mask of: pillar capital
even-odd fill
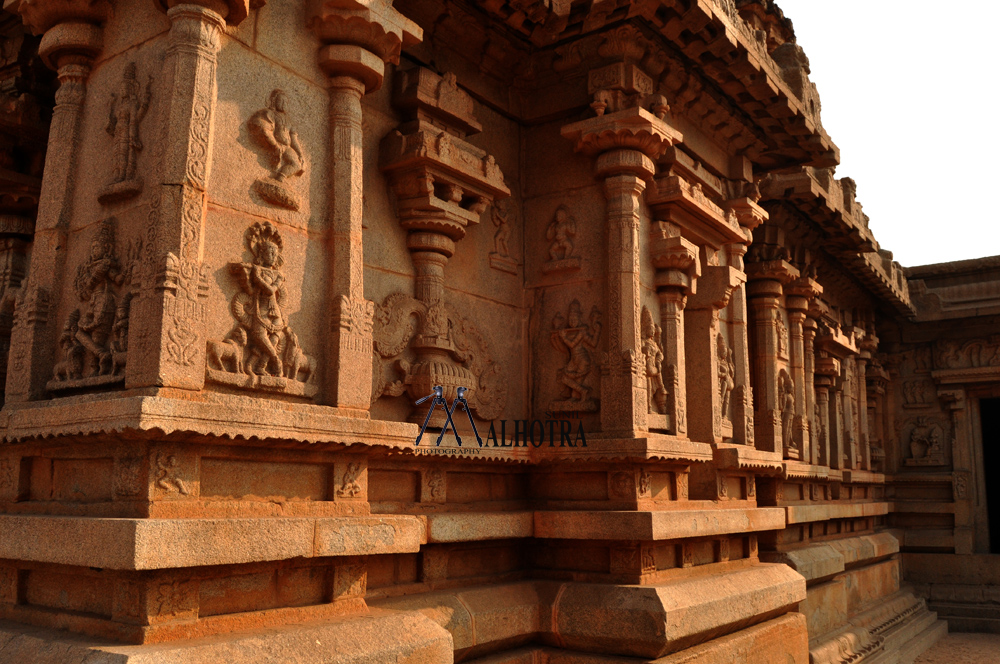
[[[95,26],[102,26],[112,12],[109,0],[4,0],[3,8],[9,12],[21,16],[24,25],[28,27],[34,35],[43,35],[55,26],[66,23],[88,24]]]
[[[629,170],[635,170],[637,175],[647,178],[652,177],[654,170],[653,162],[661,156],[671,146],[684,140],[682,134],[645,108],[634,106],[567,125],[561,129],[562,136],[573,141],[576,151],[593,156],[612,151],[637,151],[646,159],[634,159],[635,163],[628,164]]]
[[[402,47],[419,43],[423,36],[421,28],[393,8],[391,0],[312,0],[307,7],[308,25],[323,44],[319,53],[319,65],[329,77],[347,76],[363,81],[367,93],[381,88],[385,63],[398,64]]]
[[[214,12],[222,17],[229,26],[237,26],[249,16],[250,0],[156,0],[157,7],[166,12],[175,7],[187,5],[197,6]]]

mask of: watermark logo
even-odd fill
[[[445,399],[442,386],[435,386],[433,393],[418,400],[416,406],[431,400],[431,404],[415,443],[416,447],[420,445],[432,416],[439,405],[445,413],[445,424],[435,442],[435,448],[439,448],[450,428],[453,431],[458,447],[462,447],[462,440],[452,417],[458,406],[462,407],[468,418],[479,447],[515,448],[566,447],[586,447],[587,443],[582,421],[562,420],[514,420],[511,429],[511,439],[507,438],[508,420],[499,420],[499,437],[497,422],[491,422],[489,431],[485,440],[480,436],[465,395],[468,391],[466,387],[458,387],[456,398],[450,407]],[[475,448],[465,448],[462,452],[475,453]],[[452,452],[455,448],[445,448]]]

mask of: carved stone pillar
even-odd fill
[[[474,115],[472,98],[458,87],[454,73],[441,76],[423,67],[398,73],[394,104],[404,112],[404,123],[381,142],[381,169],[386,173],[396,197],[398,221],[408,231],[407,244],[416,272],[414,299],[399,293],[400,300],[384,303],[386,319],[405,307],[417,314],[420,322],[410,344],[417,358],[412,363],[406,362],[405,388],[414,400],[430,393],[435,385],[443,385],[447,399],[455,399],[457,387],[469,387],[468,400],[479,417],[488,421],[500,415],[504,400],[495,389],[491,397],[489,384],[500,370],[479,352],[475,358],[460,350],[456,335],[472,327],[445,303],[445,268],[468,227],[479,223],[482,214],[494,201],[511,195],[494,158],[465,140],[466,135],[482,130]],[[421,422],[424,414],[415,408],[410,420]],[[434,416],[431,426],[440,426],[444,419]],[[404,339],[396,346],[400,348],[408,341]]]
[[[801,450],[783,443],[792,440],[785,436],[782,424],[788,401],[787,386],[781,380],[781,370],[779,360],[779,327],[780,307],[783,285],[798,277],[798,270],[781,258],[762,256],[771,260],[759,260],[750,262],[746,269],[748,281],[747,292],[753,324],[752,351],[754,359],[755,431],[756,445],[758,449],[775,452],[783,451],[787,458],[799,459]]]
[[[795,389],[795,413],[793,421],[794,430],[792,435],[803,461],[812,463],[810,439],[810,421],[813,417],[812,410],[812,338],[807,352],[805,327],[810,301],[822,292],[822,288],[813,280],[807,277],[801,277],[785,285],[786,305],[789,317],[790,367]]]
[[[813,464],[832,467],[831,462],[830,429],[830,397],[829,393],[830,381],[829,377],[824,375],[817,375],[815,384],[816,400],[818,412],[817,424],[818,428],[817,437],[817,454],[814,458]]]
[[[330,406],[367,411],[371,404],[373,303],[365,299],[363,271],[362,217],[363,199],[362,113],[361,98],[381,87],[387,63],[398,64],[402,46],[418,43],[422,37],[422,30],[395,10],[389,2],[351,7],[330,0],[312,4],[310,24],[322,43],[319,53],[319,64],[329,78],[329,109],[330,153],[328,220],[328,243],[330,255],[329,298],[332,314],[327,356],[325,402]]]
[[[806,416],[809,423],[809,449],[808,463],[820,465],[820,427],[818,405],[816,393],[815,366],[815,350],[814,345],[817,329],[817,325],[814,319],[807,317],[803,324],[804,355],[806,394]]]
[[[80,129],[86,95],[86,83],[93,63],[103,46],[103,24],[111,11],[107,0],[69,0],[57,3],[30,2],[26,0],[6,0],[3,8],[20,15],[33,34],[44,35],[38,50],[44,62],[57,72],[59,83],[49,133],[47,156],[39,200],[30,273],[17,301],[10,351],[10,363],[5,396],[7,402],[20,402],[41,398],[44,394],[45,383],[52,375],[57,328],[49,318],[50,300],[58,289],[65,271],[67,226],[71,217]]]
[[[860,344],[860,352],[856,361],[857,399],[859,438],[861,468],[865,470],[872,470],[871,447],[872,434],[869,430],[867,382],[868,365],[874,353],[877,349],[878,340],[872,331],[867,331],[864,338]]]
[[[561,134],[574,142],[576,150],[596,157],[596,174],[604,183],[607,201],[608,247],[608,352],[602,367],[601,410],[602,433],[606,436],[631,437],[635,431],[648,431],[648,400],[640,324],[639,241],[640,197],[655,170],[654,161],[670,146],[682,140],[681,134],[662,120],[666,110],[665,100],[656,99],[652,102],[656,115],[638,105],[639,101],[619,103],[612,98],[611,113],[604,113],[608,105],[600,106],[600,116],[562,127]],[[618,93],[635,94],[646,86],[630,87],[633,81],[648,77],[633,65],[615,65],[600,70],[618,81],[612,86]],[[601,92],[592,85],[591,93]],[[606,83],[607,76],[599,79]]]
[[[700,442],[720,443],[732,436],[734,428],[727,402],[732,401],[732,393],[735,386],[735,369],[731,377],[726,365],[733,362],[731,346],[722,335],[719,323],[719,312],[728,305],[733,293],[745,280],[744,273],[732,266],[706,266],[698,282],[698,291],[689,298],[686,319],[688,330],[685,349],[690,370],[687,389],[690,438]]]
[[[685,332],[684,307],[700,273],[700,265],[697,246],[681,237],[678,228],[666,222],[653,222],[650,242],[653,266],[657,268],[655,280],[660,307],[660,316],[662,332],[663,364],[662,374],[667,391],[667,410],[671,432],[680,437],[686,437],[688,429],[687,418]]]
[[[745,288],[741,287],[734,290],[731,303],[731,327],[735,369],[735,385],[732,400],[733,440],[737,443],[753,446],[755,442],[754,429],[752,382],[750,363],[749,327],[750,322]],[[735,215],[745,237],[745,242],[727,244],[730,263],[741,270],[745,270],[744,257],[753,240],[753,231],[769,218],[767,212],[758,205],[759,191],[753,186],[747,186],[747,196],[728,201],[726,205]]]
[[[159,386],[201,390],[205,382],[205,312],[207,293],[207,268],[201,260],[208,184],[211,171],[214,118],[217,93],[216,72],[220,35],[226,24],[236,25],[248,15],[248,0],[167,2],[159,2],[171,21],[162,87],[168,95],[164,117],[162,180],[154,194],[153,209],[138,292],[131,305],[129,332],[129,360],[126,366],[125,383],[127,388]]]

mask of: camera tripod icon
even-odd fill
[[[436,447],[440,445],[450,426],[454,432],[458,445],[462,447],[462,440],[453,421],[452,416],[457,406],[461,405],[467,415],[478,443],[482,448],[483,442],[479,434],[470,410],[468,402],[465,396],[469,388],[464,387],[457,387],[457,396],[449,409],[447,401],[443,396],[443,387],[439,385],[433,387],[433,393],[416,401],[417,406],[432,398],[432,403],[414,445],[419,445],[428,425],[430,419],[435,410],[439,405],[444,409],[446,417],[445,425],[437,438]]]

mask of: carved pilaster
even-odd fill
[[[329,301],[333,304],[327,358],[325,402],[333,406],[367,412],[372,399],[372,315],[375,306],[364,298],[362,226],[363,191],[362,118],[361,97],[382,87],[386,63],[398,64],[402,46],[418,43],[422,37],[421,29],[396,11],[389,2],[362,1],[348,5],[330,0],[319,0],[309,5],[309,25],[321,42],[318,57],[320,66],[329,78],[330,186],[328,213],[328,244],[330,252]]]
[[[16,315],[11,336],[11,365],[14,370],[7,374],[6,402],[20,402],[43,397],[45,382],[52,376],[57,329],[48,316],[50,295],[59,291],[65,270],[67,226],[71,217],[81,120],[86,96],[86,84],[93,62],[103,47],[103,24],[111,9],[107,1],[70,0],[58,3],[35,0],[8,0],[3,7],[9,11],[19,14],[33,33],[43,35],[39,50],[43,62],[56,71],[59,82],[50,128],[46,162],[39,199],[31,270],[18,301],[22,308]]]
[[[634,64],[617,64],[592,72],[589,92],[594,95],[597,117],[567,125],[560,130],[564,137],[574,142],[576,150],[595,157],[596,173],[604,182],[607,203],[608,245],[608,352],[602,367],[601,423],[604,436],[631,436],[634,432],[648,431],[648,399],[646,382],[641,360],[643,354],[640,324],[639,245],[640,197],[655,170],[653,161],[672,145],[682,140],[681,134],[663,120],[668,108],[663,98],[643,95],[652,89],[651,81]]]
[[[687,416],[685,334],[684,308],[697,278],[701,272],[697,246],[682,237],[678,228],[666,222],[654,222],[651,229],[650,247],[653,265],[657,268],[656,277],[657,294],[660,304],[662,336],[664,382],[667,390],[668,414],[673,434],[686,438],[688,429]]]
[[[754,258],[771,259],[751,261],[746,268],[748,282],[747,291],[753,327],[752,339],[754,363],[755,435],[757,449],[788,452],[784,429],[785,422],[790,422],[789,402],[790,376],[782,371],[780,326],[782,285],[799,276],[797,269],[782,259],[759,255]],[[796,453],[788,458],[800,458]]]
[[[214,118],[217,94],[216,71],[220,34],[226,23],[224,3],[180,4],[171,2],[167,14],[171,22],[164,71],[168,77],[162,89],[169,91],[164,118],[162,180],[154,193],[143,257],[143,271],[138,292],[133,301],[129,330],[129,361],[126,368],[126,388],[164,386],[200,391],[204,387],[206,372],[205,316],[207,292],[207,267],[202,262],[202,248],[208,184],[211,170]]]
[[[812,407],[813,402],[812,385],[812,341],[810,337],[807,350],[806,333],[805,328],[810,301],[822,292],[822,288],[813,280],[807,277],[801,277],[786,285],[784,289],[789,321],[789,343],[791,376],[794,384],[794,395],[795,401],[792,438],[802,460],[811,463],[813,458],[810,442],[810,422],[813,418]]]

